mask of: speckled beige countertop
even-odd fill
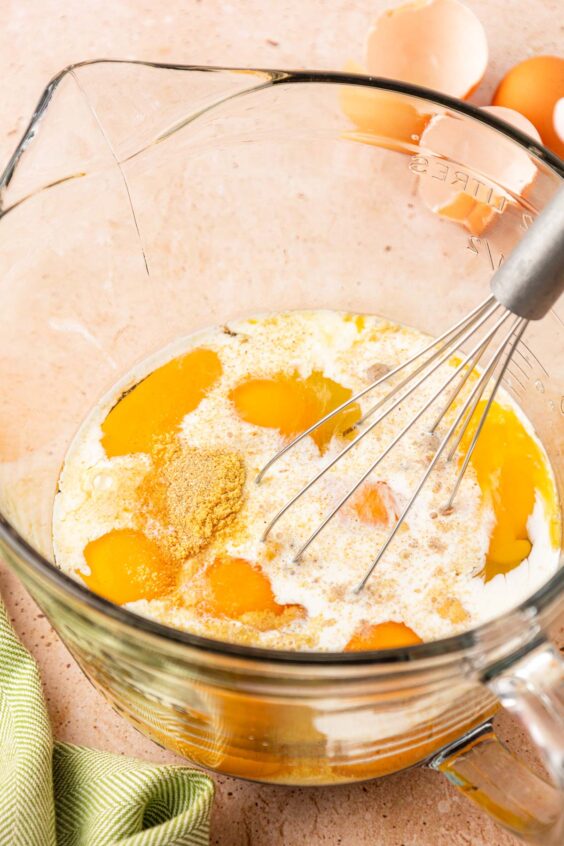
[[[163,0],[3,0],[0,34],[0,163],[4,163],[18,139],[44,84],[57,71],[70,62],[103,57],[130,58],[186,63],[337,69],[350,57],[361,58],[366,31],[375,14],[390,4],[383,0]],[[415,770],[363,785],[316,789],[297,789],[256,785],[216,776],[217,794],[213,819],[212,843],[224,846],[317,846],[321,844],[404,846],[510,846],[517,843],[434,773]],[[181,761],[146,739],[114,713],[86,679],[16,579],[0,561],[0,588],[21,638],[39,661],[55,735],[61,739],[134,755],[157,762]],[[505,69],[530,54],[559,52],[563,42],[560,0],[513,0],[508,11],[507,0],[468,0],[486,28],[491,50],[490,68],[475,101],[485,103]],[[519,729],[504,718],[499,725],[500,736],[522,752],[526,740]]]

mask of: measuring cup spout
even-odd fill
[[[47,189],[54,189],[68,181],[86,178],[107,168],[124,168],[128,162],[147,149],[186,129],[196,120],[242,93],[271,84],[275,77],[285,75],[281,72],[158,64],[115,60],[97,60],[69,66],[54,77],[45,88],[22,137],[0,176],[0,217],[26,200]]]

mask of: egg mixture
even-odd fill
[[[281,313],[254,317],[181,339],[130,373],[90,414],[75,438],[65,460],[54,505],[53,542],[57,565],[107,599],[171,626],[221,640],[273,648],[333,651],[387,648],[441,638],[481,624],[518,604],[550,577],[559,564],[560,514],[553,475],[545,452],[520,408],[501,390],[490,411],[452,510],[445,510],[469,436],[463,439],[458,460],[440,461],[393,542],[362,591],[354,593],[422,475],[439,440],[428,432],[433,408],[386,457],[295,563],[296,551],[436,389],[461,359],[453,358],[352,449],[285,514],[264,542],[261,538],[272,517],[355,436],[354,425],[390,388],[386,382],[327,422],[285,454],[257,485],[256,476],[269,459],[292,438],[427,344],[430,339],[415,330],[370,316],[319,311]]]

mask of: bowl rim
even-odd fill
[[[80,603],[130,629],[134,629],[159,640],[183,645],[206,653],[285,665],[379,665],[415,662],[462,653],[482,642],[496,629],[527,618],[546,609],[564,590],[564,567],[560,567],[551,578],[523,602],[496,618],[457,635],[411,646],[391,649],[353,652],[304,652],[269,649],[220,641],[171,627],[118,605],[94,593],[58,568],[29,544],[0,512],[0,540],[31,568],[39,578],[51,583]],[[65,77],[82,67],[100,64],[117,64],[136,65],[166,70],[210,72],[254,73],[267,79],[266,83],[237,93],[240,97],[275,85],[303,83],[344,84],[394,92],[426,100],[492,127],[543,162],[564,180],[564,161],[542,145],[496,116],[474,105],[424,87],[384,78],[347,72],[195,65],[187,65],[120,59],[102,58],[69,65],[51,79],[43,91],[28,125],[0,177],[0,190],[7,187],[24,152],[37,133],[37,125],[42,118],[57,87]],[[0,202],[0,219],[10,208],[3,210]]]

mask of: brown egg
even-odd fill
[[[493,99],[493,104],[516,110],[526,117],[536,127],[544,144],[559,156],[564,158],[564,140],[558,133],[555,121],[555,111],[558,101],[564,97],[564,58],[553,56],[536,56],[522,62],[510,70],[501,81]]]
[[[444,157],[445,161],[438,164],[435,173],[428,173],[419,180],[418,192],[425,205],[441,217],[460,223],[473,235],[479,236],[498,214],[502,214],[506,207],[505,190],[519,196],[532,182],[536,174],[536,167],[527,152],[501,136],[493,142],[491,133],[478,123],[462,121],[453,115],[434,117],[422,135],[421,147],[433,155]],[[500,107],[483,107],[488,112],[511,124],[538,142],[540,138],[533,125],[523,116],[512,110]]]
[[[391,78],[428,87],[455,97],[464,98],[470,95],[479,84],[485,72],[488,59],[488,48],[485,32],[474,12],[458,0],[418,0],[384,12],[376,21],[368,36],[366,66],[370,74]]]

